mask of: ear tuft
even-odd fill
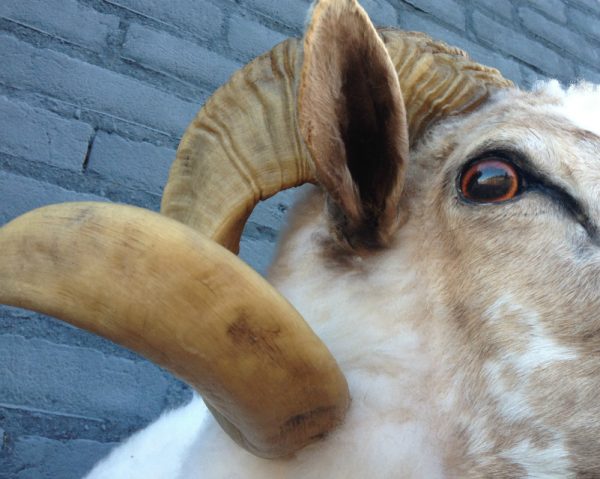
[[[318,182],[329,193],[333,231],[355,249],[381,247],[389,242],[399,223],[399,205],[408,153],[408,135],[405,110],[397,75],[383,42],[365,12],[355,0],[322,0],[314,6],[313,15],[304,39],[304,61],[299,92],[299,119],[300,129],[314,161]]]

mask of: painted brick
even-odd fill
[[[521,69],[523,81],[523,86],[526,88],[531,88],[536,82],[547,80],[550,76],[542,74],[525,65],[521,65]]]
[[[57,319],[24,309],[0,305],[0,333],[11,334],[26,338],[33,338],[40,337],[57,344],[66,344],[95,349],[112,356],[120,356],[132,359],[139,359],[138,355],[128,350],[123,349],[114,343],[90,332],[77,328]],[[0,415],[2,407],[0,405]]]
[[[498,69],[504,77],[512,81],[517,85],[522,85],[521,65],[517,62],[490,50],[475,44],[469,45],[469,41],[463,41],[459,47],[464,48],[472,59],[482,64]]]
[[[51,184],[42,182],[35,179],[20,176],[8,173],[0,170],[0,225],[16,217],[33,209],[49,204],[71,201],[108,201],[107,199],[94,195],[70,191]]]
[[[443,41],[449,44],[463,48],[463,41],[471,44],[466,38],[466,37],[439,24],[435,19],[428,15],[418,14],[409,11],[405,11],[401,16],[401,27],[406,30],[423,32],[429,34],[433,39]]]
[[[14,2],[4,1],[0,2],[0,16],[36,29],[65,40],[69,42],[99,50],[105,46],[108,36],[118,28],[119,20],[117,16],[100,13],[73,0],[29,0],[20,2]]]
[[[136,142],[125,139],[117,135],[103,132],[99,132],[95,138],[91,150],[88,170],[95,172],[117,183],[138,188],[156,194],[161,194],[168,177],[169,168],[175,157],[175,150],[169,148],[156,146],[145,142]]]
[[[589,15],[589,14],[573,8],[569,8],[568,13],[572,23],[578,31],[592,38],[597,41],[600,41],[600,31],[599,26],[600,20],[596,17]],[[600,14],[600,2],[597,6]]]
[[[8,35],[0,35],[0,47],[3,63],[0,72],[0,81],[19,89],[28,89],[67,101],[84,108],[105,113],[162,131],[175,136],[180,136],[197,111],[198,105],[184,100],[126,76],[48,49],[39,49]]]
[[[600,72],[596,70],[594,70],[581,66],[580,65],[579,71],[580,75],[578,77],[582,79],[590,82],[594,82],[600,84]]]
[[[3,403],[16,407],[29,407],[92,419],[112,418],[121,415],[146,419],[157,418],[163,407],[169,384],[167,376],[157,367],[147,362],[133,361],[124,358],[107,356],[92,349],[56,344],[40,339],[27,339],[6,333],[0,337],[0,374],[3,379],[0,383],[0,395]],[[67,387],[70,394],[64,394]]]
[[[567,21],[566,6],[564,0],[529,0],[528,4],[532,7],[537,9],[545,14],[549,17],[561,23],[566,23]]]
[[[182,28],[203,37],[215,37],[220,35],[224,19],[224,15],[220,8],[214,4],[205,0],[104,0],[108,3],[123,7],[159,22]]]
[[[306,187],[301,187],[283,191],[265,201],[259,203],[251,214],[244,230],[240,245],[240,256],[244,261],[261,274],[266,274],[276,252],[276,242],[292,206],[298,196],[303,194]]]
[[[599,0],[570,0],[571,2],[572,3],[580,6],[587,9],[597,15],[600,15],[600,5],[598,1]]]
[[[398,26],[398,20],[396,11],[391,4],[383,0],[362,0],[360,3],[365,9],[376,26]]]
[[[311,2],[310,0],[242,0],[240,4],[251,10],[255,9],[266,15],[282,21],[288,25],[301,31],[307,17]],[[391,26],[397,23],[396,13],[394,8],[388,3],[383,0],[361,0],[361,4],[369,14],[374,23],[381,26]]]
[[[89,142],[93,132],[92,127],[87,124],[73,120],[67,120],[47,111],[38,108],[34,108],[23,102],[0,96],[0,152],[25,158],[31,161],[44,163],[62,168],[78,171],[82,169]]]
[[[247,61],[269,50],[274,46],[287,38],[286,36],[278,32],[274,31],[255,21],[240,15],[234,14],[230,20],[228,35],[228,42],[231,48],[241,53],[244,59]]]
[[[505,77],[511,80],[517,84],[520,84],[522,80],[520,69],[518,63],[490,50],[472,42],[464,37],[439,25],[439,24],[429,18],[415,14],[411,12],[405,12],[402,17],[403,21],[403,27],[407,29],[419,31],[427,33],[437,40],[443,41],[450,45],[458,47],[467,52],[471,58],[488,66],[499,69]]]
[[[263,240],[259,240],[247,237],[243,237],[240,243],[239,257],[256,271],[262,275],[266,275],[270,264],[274,257],[276,249],[274,243]]]
[[[305,187],[299,187],[282,191],[265,201],[259,202],[249,218],[249,220],[269,228],[276,232],[281,229],[284,219],[299,195],[302,195]]]
[[[447,0],[442,2],[435,0],[407,0],[408,3],[419,9],[432,15],[443,22],[447,23],[459,29],[464,30],[466,22],[466,16],[465,9],[463,5],[454,0]]]
[[[476,10],[473,15],[473,23],[475,32],[479,37],[500,50],[516,57],[546,72],[552,76],[557,76],[563,79],[573,77],[573,67],[555,52],[528,37],[524,34],[503,25]]]
[[[550,42],[574,56],[588,63],[593,64],[600,60],[600,55],[595,47],[589,44],[589,42],[579,34],[548,19],[544,16],[528,8],[518,8],[519,17],[525,27],[536,35]]]
[[[115,444],[109,443],[103,443],[87,440],[56,441],[40,437],[30,436],[18,438],[15,442],[13,451],[11,455],[9,467],[16,472],[9,478],[14,479],[79,479],[92,468],[95,463],[109,452]]]
[[[512,20],[512,12],[513,8],[510,0],[477,0],[477,7],[484,7],[488,9],[493,15],[498,15],[508,20]]]
[[[185,80],[197,84],[207,84],[212,88],[216,88],[227,81],[233,72],[240,68],[243,64],[234,61],[208,50],[197,44],[171,35],[165,32],[154,30],[138,24],[132,24],[127,33],[126,40],[123,46],[123,56],[133,60],[147,67]]]
[[[241,0],[237,3],[251,10],[256,10],[266,15],[279,20],[292,27],[298,28],[303,25],[311,4],[311,0]]]

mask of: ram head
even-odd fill
[[[321,0],[314,6],[304,41],[288,40],[243,68],[205,104],[182,138],[162,202],[161,215],[129,206],[86,203],[51,206],[24,215],[0,229],[0,302],[47,313],[107,337],[152,359],[194,387],[203,398],[159,420],[101,463],[90,477],[368,477],[594,477],[600,474],[600,334],[600,194],[599,130],[594,119],[600,93],[586,84],[566,91],[551,82],[530,93],[517,90],[495,70],[474,63],[461,51],[417,33],[375,29],[356,0]],[[235,256],[245,221],[256,204],[281,190],[307,183],[315,184],[298,205],[269,276],[276,290]]]

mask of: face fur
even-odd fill
[[[324,197],[315,191],[298,208],[270,278],[285,293],[330,348],[349,380],[353,402],[342,438],[350,444],[353,433],[362,444],[365,433],[353,422],[362,416],[371,429],[397,424],[418,424],[424,437],[415,451],[408,448],[415,436],[396,438],[403,446],[389,453],[405,468],[412,456],[416,465],[406,477],[425,477],[420,465],[438,463],[448,477],[571,477],[600,473],[600,404],[597,399],[600,389],[600,265],[599,226],[600,140],[593,131],[571,120],[570,100],[581,93],[580,89],[568,94],[550,84],[533,93],[504,91],[475,113],[440,124],[411,152],[401,206],[408,217],[387,249],[361,256],[338,252],[330,240]],[[460,181],[473,165],[491,158],[510,164],[521,183],[514,197],[498,202],[467,200]],[[418,452],[427,445],[427,458]]]
[[[407,198],[411,212],[420,221],[428,280],[431,287],[430,302],[440,302],[448,335],[448,346],[461,370],[463,409],[472,411],[456,426],[457,442],[461,442],[467,465],[481,475],[514,469],[516,475],[548,469],[547,473],[599,472],[597,458],[600,451],[600,373],[600,189],[600,137],[571,119],[582,94],[597,102],[600,94],[587,86],[558,95],[552,83],[534,93],[507,92],[470,117],[443,125],[415,153],[409,181],[411,197]],[[475,162],[500,161],[509,165],[520,183],[515,197],[498,201],[469,199],[461,181]]]

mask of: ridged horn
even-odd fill
[[[164,193],[161,208],[162,213],[206,234],[236,253],[244,224],[258,201],[266,199],[284,189],[308,182],[318,183],[310,156],[300,136],[297,121],[296,95],[302,66],[302,43],[290,38],[258,58],[239,71],[207,101],[187,129],[180,143]],[[503,78],[498,71],[475,63],[461,50],[433,40],[425,34],[384,29],[379,31],[397,71],[406,107],[411,146],[415,144],[427,128],[441,118],[471,111],[487,99],[493,90],[512,86],[511,82]]]
[[[161,212],[202,232],[236,253],[245,222],[258,201],[268,198],[283,189],[314,181],[314,174],[305,148],[299,136],[295,111],[296,79],[301,68],[302,55],[299,40],[289,39],[255,60],[239,71],[209,99],[189,126],[181,140],[162,199]]]
[[[68,203],[41,208],[25,214],[0,228],[0,303],[29,309],[51,315],[110,339],[139,353],[171,371],[202,394],[230,436],[248,450],[262,457],[278,457],[288,455],[324,434],[341,422],[348,406],[349,398],[346,381],[331,354],[291,305],[260,276],[229,251],[183,224],[147,210],[127,206],[101,203]]]

